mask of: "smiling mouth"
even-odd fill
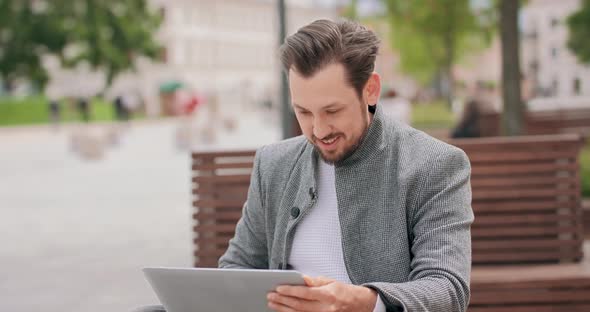
[[[327,140],[319,140],[323,143],[328,145],[334,143],[337,139],[339,137],[334,137],[334,138]]]
[[[316,144],[323,149],[331,149],[335,147],[337,142],[339,142],[341,136],[339,135],[335,135],[337,136],[334,136],[329,139],[317,139],[316,137]]]

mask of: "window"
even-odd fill
[[[162,47],[159,52],[159,59],[162,63],[166,64],[168,61],[168,51],[166,47]]]
[[[552,19],[551,17],[550,24],[552,28],[554,28],[558,26],[559,24],[559,19],[558,19],[554,17]]]
[[[553,96],[557,96],[559,85],[558,80],[554,78],[552,82],[552,88],[551,92]]]
[[[555,59],[556,58],[558,57],[558,53],[559,51],[556,47],[552,47],[551,50],[551,57]]]
[[[580,95],[581,93],[581,82],[580,78],[575,78],[573,82],[573,91],[574,95]]]

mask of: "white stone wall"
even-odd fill
[[[590,65],[580,64],[567,47],[568,33],[567,18],[580,7],[581,0],[533,0],[523,9],[522,16],[523,38],[523,71],[532,75],[534,63],[538,64],[537,74],[532,79],[545,96],[565,98],[572,97],[590,97]],[[577,78],[580,82],[580,90],[577,94],[573,87]]]

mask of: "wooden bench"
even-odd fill
[[[569,312],[573,311],[582,312],[590,311],[590,262],[586,258],[582,263],[552,264],[525,266],[506,266],[498,267],[474,266],[472,271],[471,284],[471,298],[469,312]],[[586,248],[586,254],[590,253],[590,248]]]
[[[582,142],[578,135],[560,135],[516,138],[491,138],[455,140],[451,142],[466,151],[472,163],[473,208],[476,217],[472,229],[473,263],[471,311],[577,311],[590,305],[590,264],[580,261],[583,257],[580,200],[580,185],[578,157]],[[225,250],[234,230],[246,197],[254,151],[238,151],[234,152],[193,153],[195,208],[195,267],[216,267],[218,258]],[[564,301],[571,298],[576,304],[563,306]],[[564,292],[577,295],[562,296]]]
[[[539,135],[569,133],[577,133],[585,137],[590,136],[590,108],[586,109],[581,108],[579,109],[567,109],[544,111],[529,111],[525,113],[525,133],[528,135]],[[480,129],[481,136],[487,137],[492,136],[499,136],[501,133],[501,118],[500,113],[494,112],[490,112],[481,116]]]
[[[251,150],[244,151],[230,151],[193,153],[192,158],[193,181],[195,198],[193,202],[195,209],[193,217],[196,223],[194,227],[195,266],[202,267],[217,267],[217,261],[227,248],[229,239],[233,237],[236,224],[241,215],[242,208],[246,200],[255,151]]]
[[[504,311],[590,311],[590,264],[587,259],[583,260],[583,234],[581,218],[581,200],[579,154],[584,142],[578,134],[544,136],[488,138],[455,140],[450,142],[463,149],[469,157],[472,165],[472,175],[471,180],[473,196],[472,206],[475,214],[475,221],[472,228],[473,265],[471,287],[472,293],[469,311],[499,312]]]

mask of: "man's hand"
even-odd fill
[[[276,291],[268,294],[268,305],[270,309],[280,312],[293,312],[297,311],[306,312],[333,311],[344,312],[348,311],[359,312],[373,312],[377,301],[377,292],[367,287],[346,284],[324,277],[312,278],[304,275],[305,282],[307,286],[279,286]]]

